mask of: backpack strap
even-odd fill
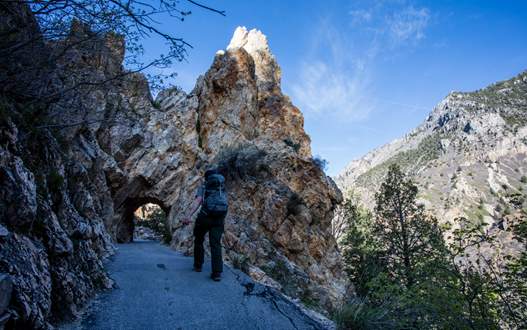
[[[206,186],[206,182],[207,181],[203,182],[202,186],[202,190],[203,194],[202,197],[204,201],[206,199],[207,191]]]

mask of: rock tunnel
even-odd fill
[[[108,229],[114,240],[118,243],[127,243],[133,241],[133,237],[135,225],[134,220],[134,214],[137,209],[146,204],[154,204],[160,207],[168,217],[171,209],[171,204],[151,191],[153,186],[142,176],[137,176],[132,179],[125,182],[121,181],[109,181],[109,186],[120,187],[112,191],[113,212],[113,216],[110,221],[106,223]]]
[[[156,204],[168,215],[170,211],[170,207],[169,207],[159,199],[152,197],[127,197],[121,207],[121,211],[118,215],[120,218],[117,223],[116,232],[115,230],[117,243],[125,243],[133,241],[133,236],[135,224],[134,221],[134,213],[137,209],[146,204]]]

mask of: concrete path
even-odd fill
[[[118,246],[118,251],[113,261],[108,264],[108,271],[117,284],[117,289],[100,294],[93,302],[82,319],[73,324],[61,325],[60,329],[213,329],[322,329],[322,325],[302,312],[299,308],[284,298],[274,290],[252,282],[245,274],[225,266],[222,282],[215,282],[210,279],[210,262],[205,263],[203,273],[192,272],[192,258],[184,256],[156,242],[137,242]]]

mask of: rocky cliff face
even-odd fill
[[[380,185],[390,163],[399,163],[405,171],[412,175],[420,191],[419,200],[441,220],[446,222],[461,216],[473,221],[485,222],[493,226],[502,227],[508,225],[505,220],[509,214],[526,207],[525,198],[527,182],[527,71],[511,79],[494,84],[481,90],[469,93],[454,92],[448,95],[432,112],[424,123],[405,136],[375,150],[357,160],[352,161],[335,180],[343,191],[354,190],[365,205],[371,209],[374,205],[374,193]],[[337,218],[334,224],[337,237],[343,231]]]
[[[27,69],[33,67],[30,57],[37,63],[44,63],[51,53],[52,49],[40,42],[38,52],[13,53],[12,62],[2,62],[6,69],[3,74],[16,71],[28,73],[32,83],[26,85],[28,76],[14,75],[1,94],[0,123],[0,272],[11,285],[12,290],[7,293],[9,305],[0,311],[2,320],[8,327],[31,328],[46,328],[53,316],[74,316],[95,290],[112,286],[103,268],[102,260],[113,251],[111,238],[104,224],[104,216],[110,195],[106,187],[106,180],[100,162],[83,149],[83,138],[79,133],[69,140],[46,127],[44,109],[36,103],[36,94],[52,94],[67,87],[57,80],[59,70],[54,66],[46,67],[43,72]],[[1,34],[10,36],[1,40],[3,50],[7,50],[19,41],[37,37],[39,32],[36,23],[25,7],[18,2],[2,5],[0,25]],[[83,159],[74,157],[76,153],[84,155]]]
[[[7,274],[12,286],[12,296],[6,314],[0,309],[0,320],[7,314],[8,326],[46,328],[51,320],[75,315],[97,289],[111,286],[101,261],[113,251],[113,243],[133,240],[133,211],[147,203],[156,203],[167,212],[173,233],[172,247],[189,252],[192,243],[191,228],[180,225],[182,212],[192,199],[207,166],[219,166],[227,178],[230,205],[224,240],[226,259],[258,280],[280,288],[286,293],[327,310],[337,305],[346,290],[339,264],[339,254],[330,229],[333,210],[341,199],[339,188],[311,160],[309,137],[304,133],[302,113],[280,91],[280,69],[270,52],[265,36],[256,30],[237,29],[227,50],[218,52],[209,71],[199,79],[193,92],[188,95],[175,88],[161,92],[154,102],[143,75],[126,73],[122,65],[124,46],[122,38],[113,34],[95,35],[83,25],[74,23],[68,40],[44,44],[39,56],[64,53],[48,72],[32,80],[38,87],[60,92],[62,97],[50,107],[32,109],[28,104],[36,104],[34,94],[26,100],[15,99],[5,92],[2,98],[0,149],[0,273]],[[1,29],[20,31],[17,36],[38,35],[36,24],[26,24],[32,19],[22,5],[14,4],[2,16]],[[100,82],[100,84],[77,86],[80,78]],[[16,42],[15,36],[4,43]]]
[[[201,182],[201,174],[207,166],[219,166],[226,177],[230,203],[230,210],[226,220],[225,246],[227,259],[245,270],[257,279],[282,288],[286,293],[330,309],[342,296],[346,287],[339,266],[339,254],[330,232],[331,220],[334,207],[342,199],[338,188],[311,159],[309,140],[303,129],[303,116],[280,91],[280,70],[269,50],[265,36],[258,31],[238,28],[226,51],[218,51],[209,72],[199,78],[195,88],[189,96],[175,89],[161,93],[156,100],[164,117],[151,119],[147,126],[157,129],[166,149],[151,146],[130,157],[131,173],[155,184],[143,192],[144,196],[154,197],[170,207],[169,220],[175,229],[172,246],[189,252],[192,246],[191,227],[182,228],[180,224],[181,217]],[[171,130],[176,136],[162,136]]]

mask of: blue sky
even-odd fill
[[[268,38],[270,47],[282,69],[282,89],[304,113],[306,131],[311,136],[313,153],[329,160],[328,174],[336,175],[353,159],[406,133],[424,120],[435,105],[451,91],[469,91],[481,88],[493,82],[510,78],[527,68],[527,1],[408,1],[404,0],[360,1],[223,1],[201,0],[204,4],[227,11],[225,17],[188,5],[193,13],[182,22],[175,20],[163,20],[161,26],[163,30],[182,37],[194,47],[189,53],[188,61],[174,64],[173,69],[179,74],[174,83],[189,91],[194,86],[196,78],[208,69],[217,50],[226,48],[237,25],[260,29]],[[158,40],[146,40],[145,45],[148,55],[162,52],[164,45]]]

